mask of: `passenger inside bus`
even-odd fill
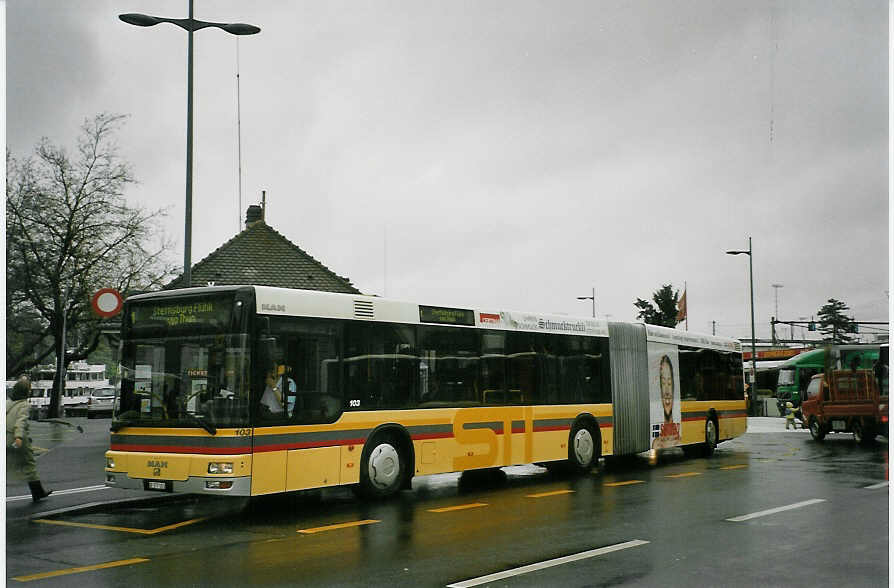
[[[276,381],[276,369],[270,369],[265,376],[265,390],[261,398],[262,416],[273,417],[282,417],[283,411],[282,394]]]

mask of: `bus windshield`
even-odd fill
[[[246,378],[249,371],[250,348],[247,334],[231,333],[231,316],[234,306],[232,297],[206,297],[200,299],[174,302],[149,300],[131,306],[126,320],[120,367],[120,399],[115,416],[118,425],[201,427],[213,434],[217,427],[245,427],[249,421],[249,391]]]
[[[243,375],[248,372],[248,344],[246,335],[174,337],[163,339],[131,340],[125,347],[121,372],[121,400],[117,418],[132,424],[140,423],[149,426],[204,426],[204,422],[214,427],[242,427],[248,424],[248,391]]]

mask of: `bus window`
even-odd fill
[[[510,390],[507,386],[505,343],[506,333],[502,331],[482,331],[481,338],[480,379],[482,391],[482,400],[484,404],[496,404],[517,403],[521,402],[521,394],[519,390]]]
[[[416,405],[419,360],[416,353],[415,330],[413,326],[382,323],[371,323],[351,322],[346,325],[344,370],[345,376],[345,396],[349,408],[364,410],[383,408],[406,408]]]
[[[316,319],[277,317],[271,326],[277,338],[278,356],[275,361],[275,379],[283,398],[284,411],[278,418],[293,423],[308,424],[334,422],[342,412],[343,402],[337,377],[333,377],[331,365],[339,360],[339,329],[336,322]]]
[[[479,363],[479,346],[478,335],[475,330],[458,327],[422,326],[420,330],[419,357],[421,363],[419,371],[421,380],[424,372],[426,382],[420,393],[420,403],[432,405],[449,404],[467,405],[481,403],[481,389],[478,381]]]
[[[538,372],[535,334],[523,332],[506,332],[506,351],[508,360],[507,367],[507,385],[509,390],[517,390],[522,404],[535,404],[539,402]]]
[[[681,400],[688,401],[702,400],[704,396],[703,383],[698,373],[698,356],[697,349],[683,346],[679,346],[679,373],[681,393]]]

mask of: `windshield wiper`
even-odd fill
[[[200,416],[187,412],[184,413],[188,420],[200,426],[210,434],[212,435],[216,435],[217,431],[216,427],[212,424],[199,417]]]

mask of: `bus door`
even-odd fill
[[[278,372],[278,385],[283,392],[284,418],[288,425],[322,425],[332,423],[341,415],[343,407],[339,384],[339,326],[331,322],[303,319],[289,321],[287,329],[279,335],[282,357]],[[335,444],[330,446],[302,440],[295,449],[288,451],[286,470],[286,481],[287,491],[341,484],[341,445]],[[295,434],[301,435],[304,431],[296,428]]]

